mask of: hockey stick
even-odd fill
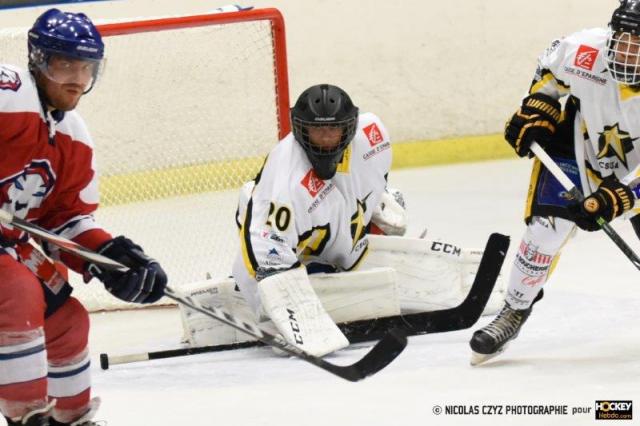
[[[210,346],[182,348],[124,355],[109,355],[105,353],[100,353],[100,365],[103,370],[107,370],[112,365],[129,363],[168,358],[214,352],[220,352],[230,350],[254,347],[263,345],[257,341],[247,341],[238,343]]]
[[[396,316],[338,324],[339,327],[351,343],[356,343],[378,339],[386,333],[389,329],[398,328],[408,335],[415,335],[444,332],[466,329],[476,323],[489,299],[501,268],[509,246],[509,237],[497,233],[491,235],[488,241],[472,286],[464,301],[456,307],[442,310],[421,313]],[[161,358],[175,357],[208,352],[214,352],[259,346],[260,342],[251,341],[234,344],[205,346],[118,356],[110,356],[106,354],[101,354],[101,364],[104,370],[111,364],[135,362]]]
[[[391,329],[401,329],[408,336],[452,331],[465,329],[474,325],[481,315],[490,297],[497,279],[509,246],[509,237],[498,233],[492,233],[489,238],[472,286],[464,301],[456,307],[435,311],[379,318],[375,320],[362,320],[340,325],[341,330],[349,339],[353,343],[377,339]]]
[[[353,364],[344,366],[335,365],[326,361],[319,357],[314,356],[287,342],[281,336],[271,334],[253,325],[240,321],[228,313],[211,306],[203,305],[189,297],[182,297],[169,287],[165,287],[165,296],[226,324],[251,336],[264,343],[277,348],[289,354],[304,360],[349,381],[358,381],[379,371],[385,367],[397,357],[404,349],[407,343],[406,337],[400,330],[391,330],[362,358]],[[103,267],[127,272],[127,267],[106,257],[87,249],[72,241],[54,234],[49,231],[14,216],[0,208],[0,220],[34,236],[53,244],[65,251]]]
[[[530,149],[547,169],[561,184],[569,193],[575,199],[581,203],[585,198],[583,194],[555,162],[538,143],[534,142],[530,145]],[[634,265],[638,269],[640,269],[640,258],[604,218],[597,216],[596,221],[601,228]]]

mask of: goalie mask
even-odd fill
[[[50,80],[60,84],[81,82],[85,94],[90,91],[98,77],[104,64],[104,44],[100,34],[90,19],[82,13],[63,12],[57,9],[49,9],[38,18],[28,33],[28,48],[29,68],[31,72],[39,71]]]
[[[640,87],[640,0],[621,0],[620,5],[614,12],[610,24],[610,34],[605,53],[607,68],[615,81],[632,86]]]
[[[338,87],[326,84],[321,84],[309,88],[302,93],[291,111],[291,119],[294,137],[305,151],[318,177],[322,179],[330,179],[335,175],[338,165],[342,159],[345,150],[355,135],[358,118],[358,109],[352,102],[348,94]]]

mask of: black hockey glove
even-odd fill
[[[568,205],[571,218],[581,229],[588,231],[595,231],[601,229],[596,220],[598,217],[602,217],[608,222],[630,210],[634,203],[634,195],[630,188],[617,180],[616,178],[609,176],[603,180],[598,190],[593,193],[581,202],[575,202]]]
[[[167,281],[166,273],[155,260],[144,254],[142,248],[123,236],[119,236],[105,243],[97,252],[130,268],[128,272],[109,270],[98,265],[89,263],[86,272],[102,281],[109,292],[121,300],[137,303],[152,303],[158,300],[163,296]]]
[[[530,155],[529,146],[535,141],[544,147],[550,144],[555,133],[560,116],[560,105],[558,101],[550,96],[539,93],[534,93],[524,99],[522,105],[516,113],[507,121],[504,134],[507,141],[514,149],[518,156],[523,157]]]

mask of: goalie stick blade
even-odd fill
[[[354,364],[346,366],[340,366],[323,361],[325,369],[347,380],[354,382],[361,380],[376,373],[384,368],[388,365],[403,351],[407,344],[407,339],[405,334],[402,330],[396,329],[392,329],[362,358]]]
[[[355,343],[379,339],[389,330],[393,328],[402,329],[408,336],[459,330],[471,327],[479,318],[493,290],[509,246],[509,237],[494,232],[489,238],[471,289],[463,302],[459,305],[453,308],[436,311],[380,318],[375,320],[364,320],[338,325],[351,343]]]

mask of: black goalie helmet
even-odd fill
[[[353,103],[347,93],[338,87],[327,84],[321,84],[310,87],[302,93],[291,110],[291,119],[294,137],[305,151],[318,177],[322,179],[329,179],[334,176],[345,150],[356,134],[358,115],[358,109]]]
[[[613,13],[610,24],[610,34],[605,53],[607,67],[615,81],[632,86],[640,86],[640,0],[621,0],[620,5]]]

